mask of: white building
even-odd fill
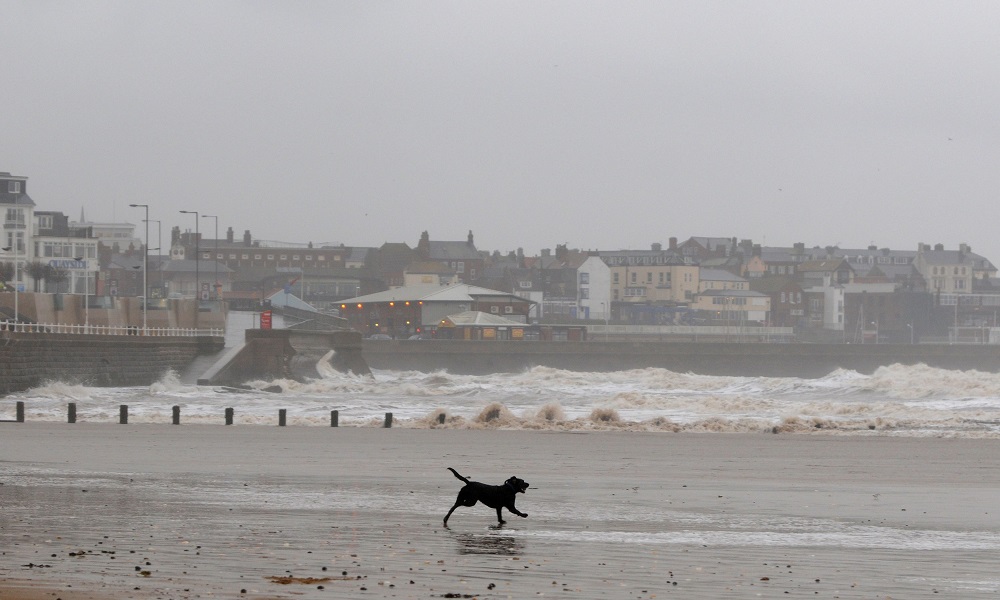
[[[577,270],[577,318],[585,319],[609,320],[611,311],[611,270],[605,262],[598,256],[591,256],[586,259]]]

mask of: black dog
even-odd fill
[[[444,518],[445,525],[454,510],[460,506],[473,507],[477,502],[481,502],[487,506],[496,509],[498,519],[500,524],[506,523],[502,518],[501,509],[506,508],[512,513],[523,518],[529,515],[518,511],[515,506],[516,494],[525,492],[529,486],[528,482],[516,477],[511,477],[502,485],[489,485],[472,481],[460,475],[453,468],[447,467],[455,476],[466,484],[459,492],[455,503]]]

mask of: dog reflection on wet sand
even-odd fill
[[[463,555],[521,556],[524,551],[523,542],[512,536],[491,534],[475,534],[463,533],[454,535],[459,544],[458,552]]]
[[[525,493],[529,486],[528,482],[516,477],[510,477],[503,485],[490,485],[472,481],[460,475],[453,468],[447,467],[455,476],[466,484],[459,492],[455,502],[444,518],[444,525],[447,525],[448,520],[454,510],[460,506],[473,507],[478,501],[496,510],[498,520],[501,525],[505,523],[502,517],[502,509],[505,508],[512,513],[525,519],[529,514],[520,512],[515,506],[516,493]]]

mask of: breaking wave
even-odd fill
[[[604,373],[574,372],[540,366],[523,372],[472,376],[446,372],[378,371],[368,377],[325,370],[321,377],[303,382],[285,379],[252,381],[240,389],[184,384],[171,372],[147,388],[99,388],[54,381],[0,401],[0,418],[5,418],[15,399],[24,401],[33,420],[63,420],[67,402],[75,402],[81,419],[115,420],[120,403],[130,405],[130,422],[169,422],[171,406],[181,406],[184,422],[218,423],[226,407],[235,408],[235,424],[275,424],[278,409],[287,409],[288,425],[330,425],[333,411],[338,411],[341,426],[382,426],[387,412],[392,414],[393,426],[421,428],[519,429],[566,431],[760,432],[805,434],[1000,437],[1000,374],[897,364],[879,369],[870,375],[839,369],[819,379],[705,376],[653,368]]]

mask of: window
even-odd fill
[[[613,274],[613,283],[615,284],[619,284],[619,272],[618,274],[617,272]]]
[[[636,283],[637,281],[637,276],[636,272],[633,271],[631,274],[630,282],[632,283]]]
[[[465,272],[465,265],[464,261],[459,261],[457,264],[457,273],[461,274]]]
[[[262,254],[254,254],[254,260],[261,260],[262,258]]]
[[[504,307],[504,313],[507,314],[513,314],[513,306],[509,305],[508,305]]]
[[[287,260],[287,255],[283,254],[279,256],[279,260],[283,260],[281,261]]]
[[[275,256],[274,254],[268,254],[267,256],[267,260],[274,260]]]
[[[16,181],[8,181],[8,193],[16,194],[20,194],[20,182]]]
[[[242,260],[247,260],[249,259],[249,255],[247,254],[241,254]]]
[[[580,288],[579,293],[580,291],[580,298],[583,299],[589,299],[589,288]]]
[[[647,272],[647,283],[652,283],[653,279],[653,275],[652,272]]]
[[[781,292],[780,297],[780,301],[782,304],[786,303],[786,292]]]
[[[589,284],[589,273],[587,272],[581,272],[579,275],[579,283],[583,285]]]
[[[38,217],[38,225],[40,229],[52,229],[53,219],[51,215],[42,215]]]

